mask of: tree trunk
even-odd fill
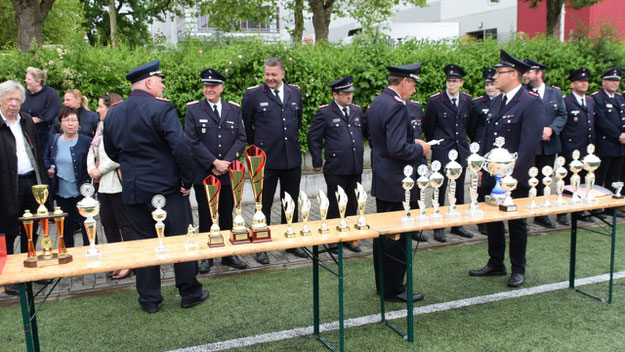
[[[42,40],[43,24],[55,0],[41,0],[41,4],[38,0],[12,0],[15,13],[15,17],[18,33],[18,40],[17,40],[20,50],[27,51],[31,49],[31,48],[34,39],[37,45],[42,45]]]
[[[110,28],[110,42],[112,47],[117,47],[117,13],[115,5],[115,0],[109,0],[108,3],[109,18]]]
[[[562,5],[566,0],[547,0],[546,3],[547,12],[546,17],[546,32],[547,36],[556,36],[558,33],[560,22],[560,17],[561,13]]]
[[[295,0],[294,11],[294,28],[292,34],[292,42],[298,43],[302,41],[303,33],[304,29],[304,25],[303,6],[304,8],[303,0]]]
[[[329,25],[331,21],[331,16],[334,0],[328,0],[325,4],[323,0],[309,0],[309,3],[313,16],[312,20],[315,32],[315,38],[317,42],[328,39],[329,29]]]

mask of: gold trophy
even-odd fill
[[[581,177],[577,174],[583,169],[583,163],[579,160],[580,154],[579,150],[575,149],[572,154],[572,159],[573,159],[569,165],[569,169],[573,174],[570,179],[570,181],[572,188],[572,195],[569,201],[570,204],[580,203],[581,199],[578,193],[579,186],[581,181]]]
[[[529,199],[530,197],[530,202],[527,206],[528,209],[532,209],[536,208],[536,204],[535,199],[537,195],[537,191],[536,187],[539,183],[539,181],[536,177],[538,174],[538,169],[535,167],[531,167],[528,172],[528,174],[530,177],[528,181],[528,185],[531,187],[528,193]]]
[[[233,196],[235,215],[232,228],[230,241],[234,244],[249,243],[250,241],[250,237],[244,219],[241,214],[242,213],[241,204],[245,179],[245,168],[243,164],[237,160],[233,160],[228,166],[229,174]]]
[[[287,238],[292,238],[297,237],[293,229],[292,224],[294,214],[295,204],[292,198],[288,192],[284,192],[284,198],[282,199],[282,203],[284,210],[285,217],[287,222],[287,229],[284,235]]]
[[[311,203],[307,196],[305,192],[301,191],[300,192],[298,199],[299,206],[302,217],[303,227],[300,233],[303,236],[308,236],[312,234],[309,228],[308,223],[311,207]]]
[[[540,206],[545,207],[550,207],[551,205],[549,199],[551,192],[551,188],[550,188],[552,181],[553,181],[551,176],[553,172],[553,168],[551,166],[547,165],[542,168],[542,173],[544,176],[542,180],[543,186],[544,184],[544,189],[543,191],[545,200],[543,204]]]
[[[184,246],[186,250],[195,250],[199,249],[199,245],[195,239],[195,235],[198,228],[199,227],[194,228],[192,224],[189,224],[187,234],[185,235],[186,241],[185,245]]]
[[[593,189],[595,182],[595,176],[594,171],[600,166],[601,162],[600,158],[594,154],[595,148],[594,144],[589,144],[587,147],[587,154],[582,160],[583,167],[587,171],[587,175],[585,177],[585,182],[587,190],[588,191],[585,198],[584,197],[584,202],[593,202],[597,201],[597,200],[593,193]]]
[[[89,242],[90,247],[85,254],[85,259],[88,261],[97,261],[101,259],[101,252],[95,247],[96,237],[96,222],[94,218],[99,212],[101,203],[92,197],[95,191],[94,186],[89,183],[85,183],[80,188],[80,192],[84,197],[77,205],[80,214],[86,218],[84,224]]]
[[[221,187],[221,182],[214,175],[210,175],[203,180],[212,222],[209,235],[208,246],[211,247],[220,247],[225,245],[223,236],[221,234],[218,222],[219,218],[219,202]]]
[[[555,165],[556,167],[554,171],[555,176],[557,180],[556,183],[556,192],[558,196],[555,202],[555,206],[561,206],[565,204],[562,194],[564,189],[565,183],[563,179],[565,178],[568,172],[566,168],[564,167],[565,163],[565,159],[563,156],[559,156],[556,158]]]
[[[329,206],[329,200],[326,195],[322,190],[319,190],[319,195],[318,193],[317,200],[319,205],[320,217],[322,222],[320,227],[317,231],[321,234],[326,234],[330,232],[330,230],[327,226],[326,221],[327,214]]]
[[[163,242],[165,226],[163,222],[167,216],[167,212],[162,208],[166,205],[166,200],[163,195],[157,194],[152,198],[151,203],[155,210],[151,213],[153,220],[156,220],[155,229],[156,233],[159,240],[159,245],[155,249],[155,253],[158,255],[166,254],[169,250],[164,244]]]
[[[265,216],[262,211],[262,203],[264,176],[264,169],[266,161],[266,156],[263,150],[254,145],[251,145],[244,151],[248,170],[255,199],[255,205],[256,211],[252,219],[252,225],[250,229],[252,242],[264,242],[271,241],[271,232],[267,225]]]
[[[45,202],[46,202],[49,195],[48,185],[33,185],[32,190],[34,198],[39,205],[36,213],[37,217],[47,217],[49,214],[48,210],[45,206]],[[43,235],[40,240],[40,244],[43,250],[43,259],[51,259],[53,255],[52,256],[53,240],[49,236],[49,218],[40,218],[39,222],[42,228]]]
[[[335,228],[340,232],[345,232],[350,230],[346,223],[345,216],[347,205],[348,199],[347,195],[344,190],[341,186],[337,186],[337,190],[335,193],[337,200],[340,217],[339,225]]]
[[[367,194],[364,188],[359,181],[357,182],[355,191],[359,212],[359,217],[355,226],[359,230],[369,229],[370,227],[366,223],[364,215],[366,206]]]
[[[67,214],[62,211],[60,207],[56,206],[53,213],[58,235],[58,252],[57,256],[58,258],[59,264],[65,264],[71,262],[73,259],[71,254],[68,254],[64,240],[64,225],[65,217]]]

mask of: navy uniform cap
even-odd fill
[[[332,88],[332,91],[335,92],[343,91],[346,92],[352,92],[354,91],[353,82],[353,76],[349,75],[342,78],[336,80],[329,84],[328,83],[328,87]]]
[[[416,64],[408,65],[390,66],[386,66],[390,76],[401,77],[407,77],[415,79],[418,82],[420,82],[419,74],[422,63],[418,63]]]
[[[207,85],[215,85],[222,84],[226,81],[226,77],[216,70],[212,68],[207,68],[203,70],[202,70],[200,74],[202,84]]]
[[[510,67],[522,73],[526,72],[530,68],[527,64],[503,50],[500,50],[500,58],[499,62],[494,67]]]
[[[543,64],[528,58],[523,61],[529,66],[529,69],[534,70],[543,70],[547,69],[547,66]]]
[[[449,78],[456,78],[463,79],[463,78],[466,74],[466,73],[463,68],[457,65],[451,64],[448,65],[443,68],[445,69],[443,69],[448,79]]]
[[[147,63],[133,69],[126,75],[126,79],[133,84],[146,78],[153,76],[158,76],[163,78],[167,77],[159,70],[160,63],[159,59],[151,62]]]
[[[494,76],[496,72],[497,71],[493,68],[489,67],[483,70],[483,77],[485,82],[494,82]]]
[[[614,67],[609,69],[602,75],[602,79],[607,80],[621,80],[622,74],[622,70],[619,68]]]
[[[571,82],[580,80],[584,80],[588,81],[589,79],[590,73],[589,69],[585,67],[582,67],[578,69],[571,72],[568,78]]]

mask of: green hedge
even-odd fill
[[[567,78],[569,72],[584,65],[592,72],[591,92],[599,88],[600,74],[612,66],[625,67],[625,45],[612,39],[591,39],[561,43],[553,39],[537,38],[529,40],[514,40],[503,44],[493,40],[460,42],[409,42],[393,47],[381,43],[359,42],[344,46],[329,44],[311,46],[283,44],[266,44],[255,41],[239,41],[228,44],[195,41],[183,42],[176,48],[161,46],[132,49],[126,48],[92,47],[82,42],[76,42],[60,47],[45,47],[29,53],[21,53],[15,50],[0,53],[0,81],[13,78],[23,82],[25,67],[34,66],[48,70],[49,85],[61,92],[69,88],[79,88],[90,100],[90,107],[95,110],[97,97],[107,92],[117,92],[127,97],[130,87],[124,77],[129,70],[143,63],[156,59],[161,60],[161,68],[167,75],[165,96],[175,104],[182,118],[187,102],[203,98],[198,72],[207,67],[215,68],[228,76],[223,99],[240,102],[247,87],[263,83],[263,61],[270,56],[280,56],[285,62],[286,82],[299,85],[304,96],[304,126],[300,132],[302,147],[306,151],[305,136],[310,122],[318,106],[328,103],[332,97],[326,84],[349,73],[355,77],[355,103],[365,108],[385,85],[386,70],[384,66],[423,62],[421,80],[414,98],[424,103],[430,95],[443,89],[445,77],[442,68],[449,63],[461,65],[468,72],[463,91],[476,96],[483,94],[482,69],[497,62],[500,47],[521,58],[529,57],[548,65],[547,83],[561,87],[566,94],[570,90]]]

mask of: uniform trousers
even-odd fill
[[[98,199],[100,202],[100,215],[106,238],[108,243],[112,243],[121,242],[122,240],[127,241],[133,240],[133,234],[126,213],[122,198],[122,192],[118,193],[98,193]]]
[[[18,212],[18,217],[21,217],[26,209],[30,210],[30,211],[34,216],[38,207],[38,203],[35,200],[32,191],[32,186],[37,184],[35,173],[33,172],[25,176],[18,176],[18,195],[17,202]],[[17,237],[20,236],[20,247],[21,253],[26,253],[28,241],[23,224],[16,219],[14,220],[17,223],[16,232],[12,233],[7,232],[5,235],[7,250],[7,254],[14,254],[14,243]],[[37,243],[38,220],[33,223],[33,243]],[[1,216],[5,216],[3,213]]]
[[[277,186],[279,180],[280,182],[280,194],[281,222],[282,224],[286,223],[286,220],[283,207],[281,205],[281,201],[284,197],[284,192],[288,192],[295,202],[295,206],[293,220],[294,223],[298,222],[298,204],[297,199],[299,195],[301,172],[301,167],[299,167],[288,169],[265,169],[264,186],[262,205],[262,211],[265,215],[267,219],[267,224],[271,224],[271,210],[274,196]]]
[[[189,199],[178,192],[166,197],[166,203],[164,210],[168,213],[165,222],[165,236],[185,234],[189,224],[193,224]],[[139,303],[143,306],[157,305],[163,301],[160,289],[161,278],[159,265],[135,269],[137,290],[139,294]],[[202,286],[196,278],[197,272],[197,261],[174,263],[175,284],[179,291],[182,301],[192,301],[200,299],[202,294]],[[126,204],[127,214],[136,239],[156,238],[155,223],[150,213],[155,209],[148,203],[130,205]]]
[[[537,196],[544,196],[544,186],[542,183],[542,179],[544,176],[542,173],[542,168],[545,166],[550,166],[554,169],[555,154],[551,155],[536,155],[535,160],[535,167],[537,167],[539,174],[536,178],[540,180],[539,186],[537,186]],[[554,182],[557,181],[552,172],[551,176]]]
[[[222,185],[219,197],[218,214],[218,222],[221,230],[228,230],[232,229],[232,225],[233,217],[232,213],[234,204],[232,190],[230,185]],[[198,205],[199,229],[200,232],[208,232],[212,224],[212,219],[211,217],[204,185],[194,185],[195,194]]]
[[[625,163],[625,156],[620,156],[618,157],[601,157],[601,163],[599,168],[595,171],[596,177],[595,184],[602,186],[612,191],[615,191],[615,188],[611,186],[613,182],[621,181],[625,181],[622,174],[623,167]],[[582,179],[582,185],[585,181]]]
[[[327,186],[327,195],[329,199],[329,206],[327,216],[328,219],[336,218],[340,217],[338,206],[338,202],[335,193],[338,189],[337,186],[341,186],[346,193],[348,198],[346,213],[346,216],[356,215],[358,207],[355,191],[356,187],[356,183],[361,182],[361,175],[332,175],[324,174],[325,181]]]

